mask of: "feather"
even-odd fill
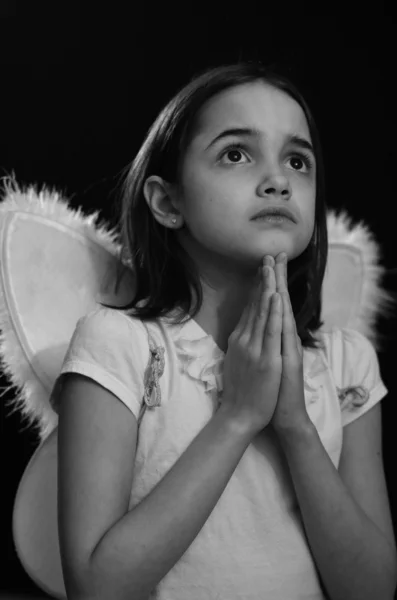
[[[40,439],[45,439],[57,425],[58,417],[49,404],[50,394],[55,377],[48,381],[39,364],[40,360],[30,356],[24,334],[12,309],[12,294],[7,267],[10,259],[8,252],[16,217],[22,218],[24,214],[34,215],[51,221],[55,226],[58,224],[71,229],[98,244],[107,252],[116,258],[121,247],[116,243],[117,235],[115,230],[108,230],[107,223],[96,224],[99,210],[90,215],[84,214],[80,207],[76,210],[70,207],[65,199],[57,192],[44,187],[39,193],[33,185],[24,190],[19,187],[15,180],[6,180],[4,182],[5,193],[0,205],[1,274],[0,279],[0,358],[2,370],[11,383],[2,389],[1,396],[16,388],[16,396],[10,401],[11,413],[20,412],[23,421],[27,422],[26,428],[36,429]],[[44,266],[36,265],[38,273]],[[23,278],[24,272],[17,275]],[[96,301],[94,297],[92,301],[93,306]],[[30,293],[27,288],[25,296]]]
[[[370,340],[377,351],[383,349],[384,341],[376,326],[378,317],[390,317],[395,313],[396,296],[381,286],[381,281],[386,273],[386,268],[381,265],[381,248],[366,224],[361,221],[355,224],[344,209],[337,213],[333,210],[327,210],[327,224],[329,243],[329,253],[323,285],[323,296],[322,319],[326,322],[322,329],[328,331],[333,327],[341,327],[357,330]]]

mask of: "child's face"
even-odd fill
[[[311,142],[309,130],[303,110],[297,102],[284,93],[260,81],[226,90],[207,102],[200,113],[195,133],[184,157],[182,170],[183,198],[178,207],[189,229],[176,230],[181,242],[198,261],[206,258],[227,268],[256,269],[265,254],[275,255],[285,250],[289,261],[302,253],[310,241],[314,229],[315,215],[315,159],[313,153],[286,142],[286,136],[296,134]],[[295,214],[296,222],[287,221],[280,225],[252,221],[253,216],[262,209],[274,205],[287,207]],[[231,136],[210,144],[223,131],[232,128],[251,128],[260,131],[260,137]],[[300,156],[302,151],[310,156],[314,167],[308,167]],[[244,144],[244,149],[232,148],[222,155],[226,148],[238,142]]]
[[[266,253],[274,256],[285,250],[289,260],[301,254],[310,241],[314,226],[316,185],[314,154],[304,149],[305,154],[309,154],[314,167],[308,168],[299,156],[303,149],[285,142],[285,135],[297,134],[311,142],[309,130],[303,110],[295,100],[283,92],[260,82],[228,89],[206,103],[199,117],[197,128],[184,160],[183,169],[183,204],[179,207],[196,242],[217,255],[243,263],[254,263],[255,268]],[[275,205],[289,207],[294,214],[297,222],[286,221],[283,225],[266,224],[251,220],[254,215],[264,208]],[[234,136],[222,139],[207,147],[223,130],[238,127],[254,128],[261,132],[261,138]],[[232,148],[222,156],[223,151],[237,141],[245,145],[244,149]]]

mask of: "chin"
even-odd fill
[[[285,252],[287,255],[287,262],[291,261],[300,256],[304,252],[309,242],[306,244],[299,243],[301,244],[287,243],[290,241],[284,239],[267,246],[267,248],[265,244],[265,248],[260,250],[263,252],[262,256],[268,255],[273,256],[274,260],[280,252]]]
[[[285,252],[287,255],[287,261],[289,261],[296,257],[298,254],[295,249],[286,244],[281,244],[266,251],[263,255],[263,256],[267,255],[271,256],[275,259],[280,253]]]

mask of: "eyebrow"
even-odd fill
[[[252,128],[230,128],[223,131],[214,138],[207,147],[206,150],[213,146],[216,143],[223,138],[232,136],[261,138],[262,134],[259,130]],[[288,134],[286,137],[286,142],[307,150],[311,151],[314,156],[314,150],[312,144],[305,138],[297,134]]]

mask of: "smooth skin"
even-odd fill
[[[303,351],[294,316],[288,288],[287,261],[286,253],[282,253],[276,257],[274,268],[275,272],[277,290],[280,294],[283,306],[282,315],[282,373],[277,404],[272,418],[271,423],[276,432],[281,433],[299,427],[304,428],[310,426],[311,422],[306,409],[304,390]]]
[[[234,332],[230,337],[224,364],[224,390],[229,402],[233,402],[233,411],[236,415],[237,421],[251,423],[250,427],[264,428],[270,423],[276,432],[283,432],[294,427],[310,425],[310,419],[306,410],[304,391],[303,368],[303,352],[294,317],[288,290],[287,267],[286,253],[279,253],[275,262],[272,256],[266,256],[260,271],[262,280],[253,294],[252,301],[248,303]]]
[[[234,330],[248,301],[257,270],[266,254],[274,258],[282,252],[287,252],[289,262],[300,255],[309,244],[314,229],[316,186],[316,169],[314,153],[304,150],[311,158],[312,166],[308,165],[301,148],[289,141],[289,135],[296,134],[311,142],[310,133],[303,110],[297,102],[285,93],[259,81],[225,90],[205,103],[198,116],[194,134],[181,164],[181,184],[179,188],[154,175],[146,180],[144,190],[146,202],[154,217],[162,226],[170,228],[197,266],[203,288],[203,305],[194,319],[226,354],[229,337]],[[296,223],[288,222],[281,225],[270,225],[251,220],[253,216],[263,208],[274,205],[288,207],[296,217]],[[222,131],[237,128],[253,128],[258,133],[251,135],[235,134],[213,142]]]
[[[261,280],[253,294],[252,299],[247,305],[235,330],[230,337],[224,364],[223,378],[224,392],[223,405],[230,405],[230,410],[237,422],[259,431],[268,424],[273,414],[279,391],[282,369],[281,344],[282,312],[281,296],[276,293],[275,273],[271,267],[265,266],[261,270]]]

